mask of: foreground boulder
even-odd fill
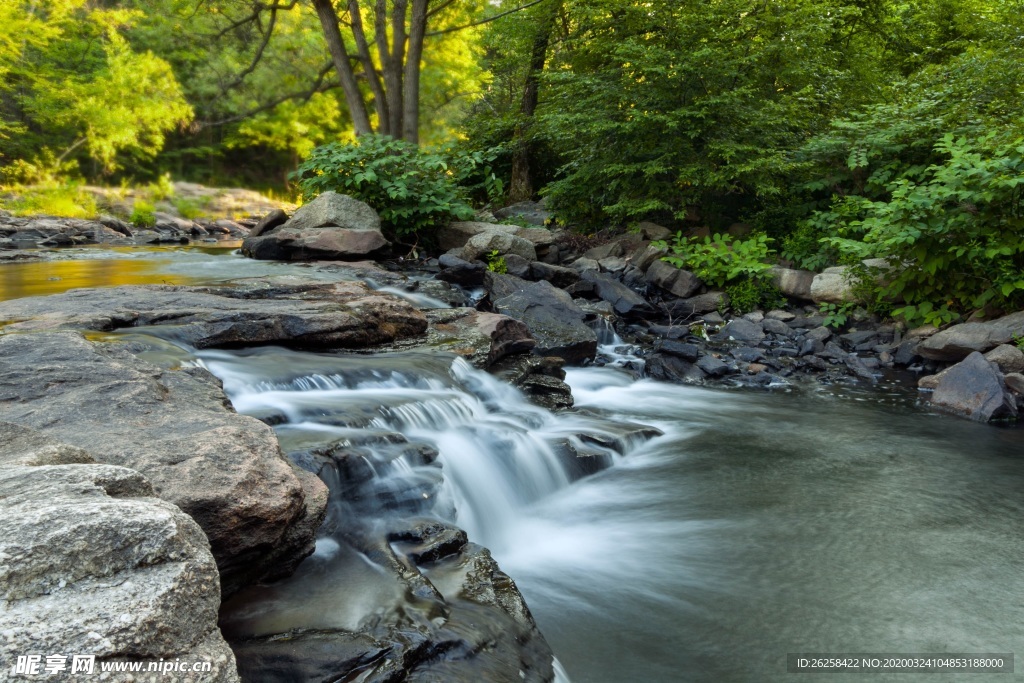
[[[487,284],[495,311],[524,322],[536,341],[533,353],[543,356],[557,356],[569,363],[579,363],[595,357],[597,346],[597,334],[585,323],[586,313],[575,304],[569,294],[546,281],[528,282],[514,276],[488,273]]]
[[[282,454],[272,429],[258,420],[232,412],[218,380],[205,370],[194,366],[166,371],[144,362],[118,344],[95,344],[72,332],[9,334],[0,337],[0,419],[41,431],[50,437],[85,450],[106,464],[129,468],[143,474],[159,497],[174,504],[196,520],[210,541],[226,593],[252,582],[277,577],[291,572],[301,559],[313,551],[314,535],[326,508],[326,489],[316,477],[296,473]]]
[[[190,664],[208,661],[210,672],[192,674],[188,680],[224,683],[239,681],[234,656],[217,627],[220,591],[217,569],[204,534],[197,524],[177,507],[156,497],[152,486],[139,473],[122,467],[87,463],[90,454],[16,425],[0,422],[0,437],[5,445],[0,458],[0,558],[0,598],[3,602],[4,639],[0,639],[0,656],[7,667],[21,655],[67,655],[93,655],[99,661],[155,661],[179,659]]]
[[[393,296],[377,293],[361,282],[316,283],[284,279],[280,281],[263,281],[227,287],[143,286],[73,290],[57,295],[0,302],[0,320],[17,321],[5,327],[9,331],[30,331],[66,329],[109,331],[127,327],[152,326],[152,333],[173,338],[198,348],[252,346],[264,344],[280,344],[301,348],[349,348],[364,347],[422,334],[428,326],[424,315],[407,302]]]
[[[1013,418],[1017,416],[1016,401],[1007,389],[1002,376],[996,364],[988,360],[979,352],[973,352],[966,359],[937,376],[937,384],[931,398],[932,404],[944,410],[981,422],[987,422],[994,419]]]
[[[349,196],[328,191],[320,195],[310,203],[300,207],[288,221],[272,227],[261,226],[256,236],[251,235],[243,241],[242,251],[245,255],[261,260],[360,260],[385,254],[391,245],[382,235],[379,215],[368,205]]]

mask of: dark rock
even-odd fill
[[[826,327],[820,326],[812,329],[805,333],[805,338],[824,342],[832,336],[832,332]]]
[[[482,262],[468,262],[456,256],[447,253],[438,258],[438,262],[443,270],[435,275],[435,278],[441,280],[466,287],[482,286],[487,268]]]
[[[585,281],[581,280],[565,287],[565,291],[573,297],[592,298],[596,298],[596,288],[593,282]]]
[[[485,283],[488,287],[495,310],[525,323],[537,343],[533,353],[545,356],[559,356],[571,364],[594,358],[596,353],[597,339],[595,332],[585,323],[586,315],[573,301],[569,294],[545,281],[528,282],[514,276],[489,273]]]
[[[823,316],[815,314],[809,315],[799,315],[787,323],[791,327],[797,329],[807,329],[818,328],[823,326],[825,318]]]
[[[263,217],[249,233],[249,237],[258,237],[270,232],[283,225],[288,221],[288,216],[282,209],[275,209]]]
[[[920,359],[916,350],[919,343],[918,339],[909,339],[900,343],[894,355],[893,360],[897,365],[910,365]]]
[[[723,376],[735,370],[727,363],[711,355],[705,355],[697,361],[696,366],[709,376],[715,378]]]
[[[764,331],[770,333],[786,337],[791,337],[795,335],[794,330],[787,325],[784,322],[774,318],[766,318],[762,323]]]
[[[939,408],[970,419],[982,422],[1003,418],[1015,418],[1017,414],[1016,402],[1008,393],[1002,376],[996,364],[989,361],[979,352],[972,352],[967,358],[943,373],[931,398],[932,404]]]
[[[678,357],[691,363],[696,362],[700,354],[700,349],[696,344],[680,342],[671,339],[662,342],[658,345],[657,350],[662,353]]]
[[[800,356],[815,355],[823,352],[825,348],[824,343],[818,339],[808,338],[803,341],[800,348],[799,353]]]
[[[650,325],[649,332],[654,335],[668,339],[679,339],[690,335],[689,327],[684,325]]]
[[[1005,344],[997,347],[985,354],[986,359],[990,361],[995,362],[1003,373],[1019,373],[1024,372],[1024,353],[1018,347],[1011,345]]]
[[[692,363],[680,357],[663,353],[656,353],[647,358],[645,368],[646,376],[656,380],[694,384],[699,384],[704,380],[705,374],[701,369]]]
[[[875,375],[860,358],[855,355],[850,354],[843,359],[848,369],[857,377],[874,382],[878,380]],[[875,363],[877,368],[877,359]]]
[[[754,323],[744,319],[740,318],[731,321],[720,331],[713,337],[719,341],[732,340],[750,343],[758,343],[764,339],[765,335],[761,323]]]
[[[736,359],[747,363],[755,363],[764,359],[765,355],[764,351],[761,349],[750,347],[741,347],[730,350],[730,354]]]
[[[852,346],[857,346],[871,342],[872,347],[875,341],[879,336],[878,332],[874,330],[862,330],[858,331],[853,331],[841,336],[840,338]]]
[[[533,262],[530,266],[530,274],[528,279],[537,280],[544,280],[549,282],[556,287],[563,288],[570,286],[580,280],[580,274],[573,269],[541,262]]]
[[[616,313],[625,318],[641,318],[651,316],[655,313],[655,308],[638,294],[608,275],[586,270],[582,275],[582,279],[593,283],[597,294],[600,298],[612,304]]]
[[[507,274],[528,280],[531,270],[531,262],[523,257],[516,254],[509,254],[503,257],[505,261]]]
[[[670,293],[678,298],[685,299],[695,294],[703,284],[697,276],[690,272],[676,267],[664,260],[656,260],[650,265],[645,274],[645,278],[648,283]]]
[[[127,237],[133,237],[129,224],[115,217],[103,214],[99,216],[97,221],[107,228]]]
[[[725,309],[729,303],[727,295],[721,292],[709,292],[683,300],[674,301],[666,306],[666,312],[674,319],[684,320]]]

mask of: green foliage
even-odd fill
[[[671,246],[664,241],[653,242],[652,246],[659,248],[669,248],[673,254],[662,258],[679,268],[684,268],[693,272],[705,283],[718,287],[742,277],[757,277],[772,267],[766,260],[771,252],[769,244],[772,240],[764,235],[754,235],[747,239],[734,239],[727,235],[718,234],[702,239],[685,237],[678,232]]]
[[[53,216],[73,218],[93,218],[98,214],[95,197],[74,183],[61,184],[54,183],[27,187],[14,186],[9,190],[16,198],[12,201],[6,203],[6,207],[17,215],[30,215],[41,214]]]
[[[823,326],[838,329],[846,325],[849,317],[856,308],[856,304],[847,302],[839,305],[832,303],[821,303],[819,309],[824,316]]]
[[[139,227],[151,227],[156,224],[155,207],[150,203],[142,199],[136,199],[133,205],[133,209],[130,218],[130,222]]]
[[[146,189],[148,195],[155,201],[164,201],[173,198],[175,193],[174,187],[169,173],[165,173],[157,178],[156,182],[149,184]]]
[[[760,276],[756,276],[740,280],[724,289],[729,298],[729,306],[735,312],[740,314],[758,310],[769,310],[785,306],[787,302],[780,290],[767,278]]]
[[[1024,352],[1024,336],[1016,336],[1012,339],[1016,347]]]
[[[782,239],[781,256],[794,263],[797,268],[815,271],[820,271],[839,262],[841,253],[828,241],[835,227],[832,220],[832,215],[828,213],[816,212],[813,216],[798,223],[797,228]]]
[[[487,266],[489,271],[501,274],[507,274],[507,264],[505,259],[498,250],[493,250],[487,254]]]
[[[364,201],[377,210],[386,229],[398,237],[424,236],[453,219],[471,219],[475,213],[467,201],[467,193],[457,185],[456,179],[469,172],[452,165],[452,160],[440,154],[429,152],[408,143],[377,135],[361,136],[355,143],[333,143],[316,148],[293,175],[307,200],[329,190],[349,195]]]
[[[175,199],[173,203],[178,214],[183,218],[189,220],[193,220],[204,215],[204,207],[199,201],[188,199]]]
[[[67,159],[89,159],[108,172],[118,166],[121,153],[150,156],[161,150],[165,134],[193,116],[168,63],[148,51],[133,51],[124,34],[143,14],[121,8],[106,8],[85,0],[45,0],[41,2],[14,1],[0,4],[0,21],[5,33],[18,38],[0,41],[0,165],[40,157],[49,148],[60,165]]]

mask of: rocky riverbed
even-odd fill
[[[5,528],[0,545],[7,567],[5,660],[23,653],[69,650],[111,661],[181,657],[211,661],[213,669],[196,680],[316,680],[362,676],[359,680],[552,680],[552,654],[512,580],[461,529],[429,519],[407,519],[383,529],[352,529],[346,538],[420,602],[423,617],[392,616],[361,628],[260,633],[225,627],[233,653],[216,624],[220,601],[292,573],[316,549],[317,533],[329,509],[322,464],[300,466],[271,428],[280,418],[269,412],[256,418],[234,412],[218,379],[178,349],[233,349],[271,345],[307,350],[370,353],[416,350],[454,354],[516,385],[537,405],[563,410],[574,405],[563,365],[630,364],[637,375],[670,382],[777,390],[813,383],[873,383],[890,370],[911,370],[935,407],[979,421],[1015,419],[1022,405],[1024,355],[1013,341],[1024,335],[1024,312],[985,322],[912,330],[864,316],[839,329],[827,326],[815,303],[844,300],[842,272],[816,274],[777,268],[774,278],[791,303],[784,309],[730,315],[727,296],[663,261],[651,241],[669,234],[656,225],[591,244],[548,229],[542,207],[528,204],[507,212],[531,226],[457,222],[439,234],[442,256],[414,261],[399,260],[370,208],[330,193],[289,216],[281,210],[221,234],[246,237],[242,251],[256,258],[316,260],[314,276],[266,276],[214,286],[140,286],[72,290],[59,295],[0,301],[0,482]],[[0,217],[1,247],[73,245],[88,240],[133,243],[209,237],[211,226],[158,226],[153,236],[106,220],[77,222]],[[599,470],[601,448],[624,450],[615,437],[590,435],[596,453],[572,451],[587,473]],[[598,354],[608,336],[635,345],[628,359]],[[484,262],[495,254],[503,258],[504,274]],[[74,618],[53,617],[59,605]]]

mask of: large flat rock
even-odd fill
[[[424,315],[402,299],[376,292],[360,282],[319,283],[255,282],[243,285],[222,287],[140,286],[72,290],[57,295],[0,302],[0,321],[8,321],[7,332],[71,329],[110,331],[125,327],[156,326],[155,333],[172,337],[197,348],[251,346],[274,343],[301,348],[352,348],[369,346],[421,334],[427,329]]]
[[[101,462],[137,470],[147,478],[158,496],[176,505],[198,522],[208,537],[227,593],[245,584],[286,574],[313,550],[315,529],[324,513],[326,494],[323,484],[313,477],[300,478],[282,455],[273,431],[257,419],[233,413],[217,378],[197,366],[166,371],[142,361],[119,344],[96,344],[71,331],[0,335],[0,420],[34,428],[57,440],[84,449]]]
[[[1016,338],[1024,335],[1024,311],[1008,315],[993,321],[976,323],[972,322],[954,325],[929,337],[918,345],[916,351],[920,356],[933,360],[951,361],[960,360],[977,351],[983,353],[998,346],[1012,342]]]

